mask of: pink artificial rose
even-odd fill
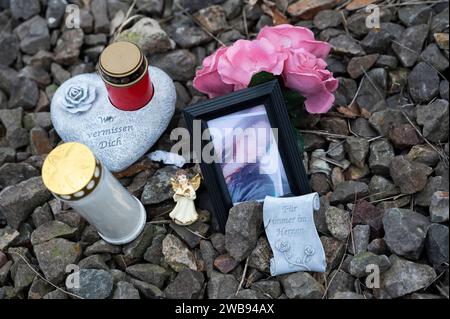
[[[211,98],[219,96],[232,92],[234,88],[234,86],[223,82],[217,70],[218,66],[219,60],[226,52],[229,48],[223,47],[220,48],[214,53],[203,60],[203,68],[196,72],[196,76],[193,81],[193,86],[199,91],[206,94]]]
[[[244,40],[239,40],[232,45],[219,59],[218,70],[223,82],[234,85],[234,90],[240,90],[248,87],[253,76],[258,73],[263,71],[271,73],[275,75],[279,75],[283,72],[284,61],[288,55],[283,53],[277,52],[276,48],[266,39],[252,41]]]
[[[329,54],[331,47],[328,43],[320,41],[316,41],[313,32],[307,28],[289,25],[290,24],[285,24],[272,27],[264,27],[260,32],[257,38],[259,40],[266,39],[271,43],[276,46],[277,51],[282,52],[291,49],[295,50],[301,48],[302,48],[313,54],[318,58],[325,59]]]
[[[300,48],[301,49],[291,50],[288,58],[285,63],[285,67],[283,72],[284,84],[289,88],[297,91],[306,98],[305,104],[306,108],[309,113],[326,113],[332,106],[335,99],[332,93],[338,88],[338,81],[334,78],[332,73],[326,69],[327,65],[325,61],[304,49]]]

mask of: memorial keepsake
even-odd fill
[[[114,172],[124,170],[144,155],[160,137],[166,129],[175,111],[176,95],[175,87],[169,75],[157,68],[148,65],[147,59],[139,47],[132,43],[122,41],[113,43],[102,52],[99,61],[100,76],[95,73],[78,75],[63,83],[56,92],[53,98],[51,106],[51,116],[54,127],[61,138],[66,142],[79,142],[88,146],[105,167]]]
[[[263,211],[265,228],[268,240],[272,249],[274,256],[270,263],[271,276],[276,276],[289,273],[302,271],[325,272],[326,268],[326,259],[323,247],[315,227],[313,215],[320,207],[320,201],[317,193],[312,193],[307,195],[296,197],[289,197],[277,198],[269,196],[265,198]]]
[[[131,195],[85,145],[74,142],[60,144],[48,155],[43,165],[42,172],[43,182],[56,198],[66,203],[73,208],[85,219],[98,230],[101,237],[108,243],[117,245],[129,243],[138,237],[145,225],[146,219],[146,210],[138,199]]]

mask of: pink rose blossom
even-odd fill
[[[248,87],[253,76],[258,73],[263,71],[271,73],[275,75],[280,75],[283,70],[284,61],[288,55],[283,53],[277,52],[276,48],[266,39],[252,41],[244,40],[239,40],[232,45],[219,59],[218,70],[223,82],[234,85],[234,90],[240,90]]]
[[[285,24],[272,27],[264,27],[260,32],[257,38],[258,40],[265,39],[277,47],[277,51],[282,52],[290,49],[294,49],[302,48],[313,54],[318,58],[325,59],[329,54],[331,47],[328,43],[315,40],[313,32],[306,28]]]
[[[332,93],[338,88],[338,81],[334,78],[332,73],[326,69],[327,65],[323,59],[317,57],[306,49],[300,48],[301,49],[291,50],[288,58],[285,63],[285,67],[283,72],[284,84],[289,88],[297,91],[306,98],[305,106],[309,113],[326,113],[331,107],[335,99]]]
[[[234,88],[234,86],[223,82],[219,74],[217,69],[218,67],[219,59],[224,55],[228,48],[223,47],[218,49],[215,53],[207,57],[203,61],[203,68],[196,72],[196,77],[194,78],[193,85],[197,90],[206,94],[211,98],[219,96],[232,92]]]

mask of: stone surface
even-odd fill
[[[153,238],[154,232],[154,226],[148,222],[141,233],[135,240],[128,244],[123,247],[122,251],[125,258],[132,261],[142,258],[147,248],[151,243]]]
[[[182,241],[173,235],[169,234],[165,238],[163,242],[162,252],[164,256],[165,260],[171,267],[171,268],[177,272],[187,268],[192,270],[197,271],[197,266],[195,260],[195,258],[193,254]]]
[[[339,184],[331,195],[330,198],[330,202],[333,203],[341,202],[343,203],[354,202],[355,200],[368,195],[369,190],[368,185],[362,182],[350,181],[346,181]]]
[[[366,225],[370,226],[371,236],[375,237],[379,237],[383,235],[383,228],[382,219],[384,214],[383,210],[380,209],[365,200],[359,200],[357,203],[353,213],[352,220],[353,225]]]
[[[411,262],[393,255],[390,259],[392,265],[389,270],[388,270],[381,275],[381,288],[386,294],[392,298],[400,297],[419,290],[428,286],[437,276],[433,268],[427,265]]]
[[[282,285],[287,296],[291,299],[321,299],[325,291],[323,286],[319,283],[309,274],[305,272],[299,272],[284,277],[281,281]]]
[[[12,90],[13,96],[11,96],[8,105],[9,108],[14,108],[21,107],[27,110],[34,108],[39,98],[39,91],[37,86],[35,82],[27,78],[21,78],[13,85]]]
[[[60,24],[64,17],[66,9],[66,7],[68,4],[66,0],[49,0],[47,4],[47,9],[45,14],[49,28],[57,28]]]
[[[173,194],[173,191],[170,183],[170,179],[176,174],[177,168],[174,166],[167,166],[157,171],[154,175],[149,178],[141,196],[141,200],[144,205],[152,204],[156,204],[172,198]]]
[[[170,283],[164,291],[167,298],[172,299],[202,299],[204,292],[204,284],[205,280],[203,274],[199,272],[194,271],[190,269],[183,269],[177,276],[174,281]]]
[[[167,270],[160,266],[151,264],[136,264],[126,268],[126,272],[130,275],[140,280],[156,286],[161,289],[169,278],[170,274]]]
[[[449,184],[448,177],[435,176],[428,179],[427,183],[423,190],[416,195],[415,200],[416,204],[422,206],[426,206],[424,207],[430,206],[433,194],[437,191],[444,191],[449,192]]]
[[[15,0],[10,2],[11,4],[11,8],[10,6],[11,12],[13,17],[17,19],[28,19],[33,16],[39,13],[41,9],[41,5],[39,0]]]
[[[193,224],[189,226],[181,226],[174,224],[176,223],[171,223],[170,226],[184,241],[190,248],[195,248],[199,243],[203,236],[205,237],[209,229],[209,225],[198,221]]]
[[[93,0],[91,6],[91,11],[94,17],[95,22],[94,27],[94,32],[97,33],[109,33],[110,29],[110,22],[108,16],[108,5],[107,0]]]
[[[417,260],[421,255],[424,245],[428,229],[430,225],[428,218],[413,211],[405,209],[392,208],[386,211],[383,217],[383,222],[385,233],[384,239],[390,250],[396,254],[408,258]]]
[[[442,72],[446,70],[449,66],[449,61],[441,52],[439,48],[435,43],[431,44],[422,52],[421,57],[424,61],[433,66],[437,71]]]
[[[34,246],[34,250],[41,269],[47,279],[54,284],[58,284],[62,282],[66,274],[66,267],[71,264],[76,264],[80,258],[82,251],[80,245],[61,238],[55,238],[41,244]]]
[[[392,128],[389,134],[389,138],[392,143],[396,148],[401,149],[408,149],[414,146],[423,142],[422,138],[419,135],[416,130],[412,125],[408,124],[404,124],[397,127]]]
[[[155,66],[160,68],[169,74],[172,79],[176,81],[187,81],[192,79],[194,75],[195,71],[196,60],[193,54],[187,50],[175,50],[165,54],[156,54],[152,56],[152,60],[151,65]]]
[[[110,257],[107,255],[91,255],[81,260],[78,264],[81,270],[82,269],[96,269],[109,271],[109,268],[106,263]]]
[[[339,26],[342,22],[343,18],[341,14],[339,12],[332,10],[322,10],[315,16],[313,21],[316,28],[320,29],[318,30],[323,30],[331,27],[335,27]]]
[[[400,21],[404,23],[407,26],[411,26],[419,24],[428,23],[428,22],[432,15],[432,8],[426,5],[414,5],[410,6],[405,6],[399,9],[398,14]]]
[[[122,32],[118,39],[120,40],[133,42],[140,46],[146,55],[151,55],[157,53],[169,51],[175,47],[174,43],[163,29],[162,29],[157,21],[153,19],[145,17],[140,20],[131,28]],[[155,65],[152,58],[151,65]]]
[[[54,58],[57,63],[63,65],[70,65],[76,62],[80,54],[80,50],[82,45],[83,45],[84,35],[83,31],[79,29],[70,29],[63,32],[61,36],[58,40],[56,46],[54,50],[55,54]]]
[[[364,167],[366,158],[368,154],[369,150],[369,143],[366,139],[354,137],[350,137],[346,139],[345,148],[351,162],[358,167]]]
[[[215,272],[212,275],[210,280],[207,285],[207,294],[209,299],[226,299],[236,294],[239,284],[237,280],[235,279],[233,275],[227,274],[222,274]]]
[[[372,114],[369,119],[369,122],[375,129],[380,135],[387,137],[389,134],[392,128],[404,124],[408,124],[408,122],[401,111],[395,110],[387,109],[385,110],[377,111]]]
[[[424,137],[433,142],[443,142],[448,141],[449,135],[449,106],[448,101],[442,99],[438,99],[427,105],[420,105],[416,108],[417,112],[417,122],[423,126],[423,133]]]
[[[229,273],[236,268],[239,264],[239,263],[228,254],[224,254],[217,257],[214,261],[214,267],[222,273],[226,274]]]
[[[0,35],[0,46],[2,47],[2,51],[0,53],[0,64],[8,66],[12,64],[16,59],[19,52],[19,40],[16,35],[5,33],[7,32],[1,32]]]
[[[382,30],[377,29],[373,29],[362,39],[361,44],[366,53],[385,53],[388,49],[391,44],[392,36],[388,31],[381,29]]]
[[[336,268],[341,262],[343,256],[345,252],[345,246],[343,242],[337,239],[331,237],[323,236],[320,238],[325,252],[327,263],[327,273],[331,270]]]
[[[270,260],[272,253],[269,243],[266,237],[262,236],[259,239],[255,248],[252,252],[249,257],[249,266],[262,272],[270,272]]]
[[[0,188],[4,188],[8,186],[14,185],[33,177],[37,176],[41,173],[34,167],[26,163],[19,163],[15,164],[9,163],[0,166]]]
[[[427,238],[425,243],[428,259],[431,264],[438,266],[449,262],[449,230],[447,226],[439,224],[431,224],[428,230]]]
[[[42,181],[41,177],[33,177],[16,185],[10,186],[4,189],[0,192],[0,211],[2,211],[11,227],[18,229],[19,225],[31,214],[35,207],[39,206],[46,202],[50,197],[50,192],[45,187]]]
[[[414,102],[419,103],[427,103],[437,96],[439,92],[439,86],[440,82],[439,77],[437,71],[427,64],[423,62],[416,65],[408,77],[408,84],[409,92]]]
[[[354,39],[351,36],[343,34],[331,39],[329,43],[330,43],[334,51],[335,52],[339,54],[361,55],[365,54],[365,52],[359,43]]]
[[[379,139],[370,144],[370,149],[369,166],[371,170],[374,174],[381,175],[389,175],[389,170],[391,161],[395,155],[394,149],[387,139]]]
[[[155,286],[142,281],[137,280],[133,279],[130,279],[131,284],[146,298],[149,299],[161,299],[165,297],[165,296],[164,292],[159,289],[159,288]]]
[[[427,177],[431,174],[432,170],[431,168],[423,164],[415,162],[410,161],[404,156],[397,156],[392,159],[390,167],[390,173],[392,177],[395,184],[400,187],[401,192],[405,194],[412,194],[420,191],[425,188],[427,181]]]
[[[73,293],[86,299],[104,299],[108,298],[111,294],[113,289],[113,280],[112,275],[108,272],[103,270],[89,269],[82,269],[77,273],[72,274],[68,277],[77,275],[79,278],[80,287],[76,288],[71,287],[67,287],[68,290]]]
[[[350,60],[348,65],[347,67],[347,71],[352,78],[356,79],[362,75],[366,72],[370,70],[370,69],[375,63],[378,59],[379,58],[379,54],[372,54],[367,56],[359,57],[355,57]]]
[[[224,9],[220,6],[215,6],[210,6],[200,10],[194,16],[200,23],[203,26],[212,33],[215,34],[223,30],[229,26],[226,20],[226,13]]]
[[[71,227],[66,224],[59,221],[51,221],[39,227],[32,233],[31,238],[31,242],[34,246],[50,240],[54,238],[64,238],[68,239],[73,238],[77,231],[77,229]]]
[[[359,106],[368,112],[373,113],[377,111],[385,108],[385,99],[387,95],[388,74],[386,70],[382,68],[377,68],[371,70],[367,72],[366,79],[362,82],[360,90],[356,100]]]
[[[327,294],[328,298],[333,298],[335,294],[342,292],[353,291],[355,291],[354,285],[355,281],[355,278],[346,272],[342,270],[334,270],[329,276],[330,280],[329,282]],[[332,280],[331,282],[331,278],[333,278]]]
[[[96,254],[103,254],[107,253],[116,254],[120,253],[121,251],[120,247],[111,245],[111,244],[106,243],[104,240],[100,240],[85,248],[84,255],[88,256]]]
[[[28,54],[33,55],[37,53],[41,50],[49,50],[51,45],[50,41],[50,37],[48,27],[46,21],[41,16],[36,15],[31,19],[22,23],[15,29],[15,33],[16,33],[20,41],[20,49],[24,52]]]
[[[351,228],[351,219],[350,215],[347,211],[334,207],[330,206],[325,213],[326,217],[326,221],[328,229],[333,236],[338,239],[345,241],[350,233]]]
[[[413,146],[407,155],[407,158],[410,160],[419,162],[431,167],[433,167],[437,165],[439,161],[439,154],[435,149],[430,146],[426,144],[420,144],[422,145],[417,145]]]
[[[393,43],[392,48],[395,53],[404,67],[411,67],[414,65],[418,58],[425,40],[427,38],[429,27],[425,24],[421,24],[419,25],[410,27],[403,32],[400,40]]]
[[[18,231],[11,228],[7,226],[8,227],[2,228],[0,230],[0,250],[3,250],[7,248],[15,239],[19,237],[20,233]]]
[[[121,281],[116,284],[116,288],[113,295],[113,299],[140,299],[139,291],[135,288],[132,284],[125,281]]]
[[[256,291],[265,296],[268,296],[274,299],[280,297],[281,293],[281,286],[279,281],[275,280],[263,280],[255,282],[251,285],[251,289]]]
[[[350,274],[358,278],[365,277],[373,271],[371,269],[372,265],[376,265],[380,271],[381,274],[388,269],[392,265],[388,257],[384,255],[379,256],[374,254],[370,252],[363,252],[356,255],[352,259],[349,264],[349,270]]]
[[[353,233],[353,245],[350,245],[351,251],[356,255],[358,254],[366,251],[369,243],[370,235],[370,226],[368,225],[357,225],[353,227],[352,235]]]
[[[257,244],[257,240],[261,231],[263,220],[262,206],[256,202],[246,202],[234,206],[230,211],[225,231],[225,239],[226,249],[233,258],[239,262],[248,257]]]
[[[430,212],[431,221],[440,223],[441,222],[445,222],[449,220],[449,192],[444,192],[438,191],[432,194],[432,196],[429,210]]]

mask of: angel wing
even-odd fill
[[[193,187],[196,192],[200,186],[201,182],[201,178],[200,174],[198,174],[194,176],[190,181],[190,183]]]
[[[172,189],[175,193],[180,187],[180,185],[175,178],[171,178],[170,181],[172,185]]]

